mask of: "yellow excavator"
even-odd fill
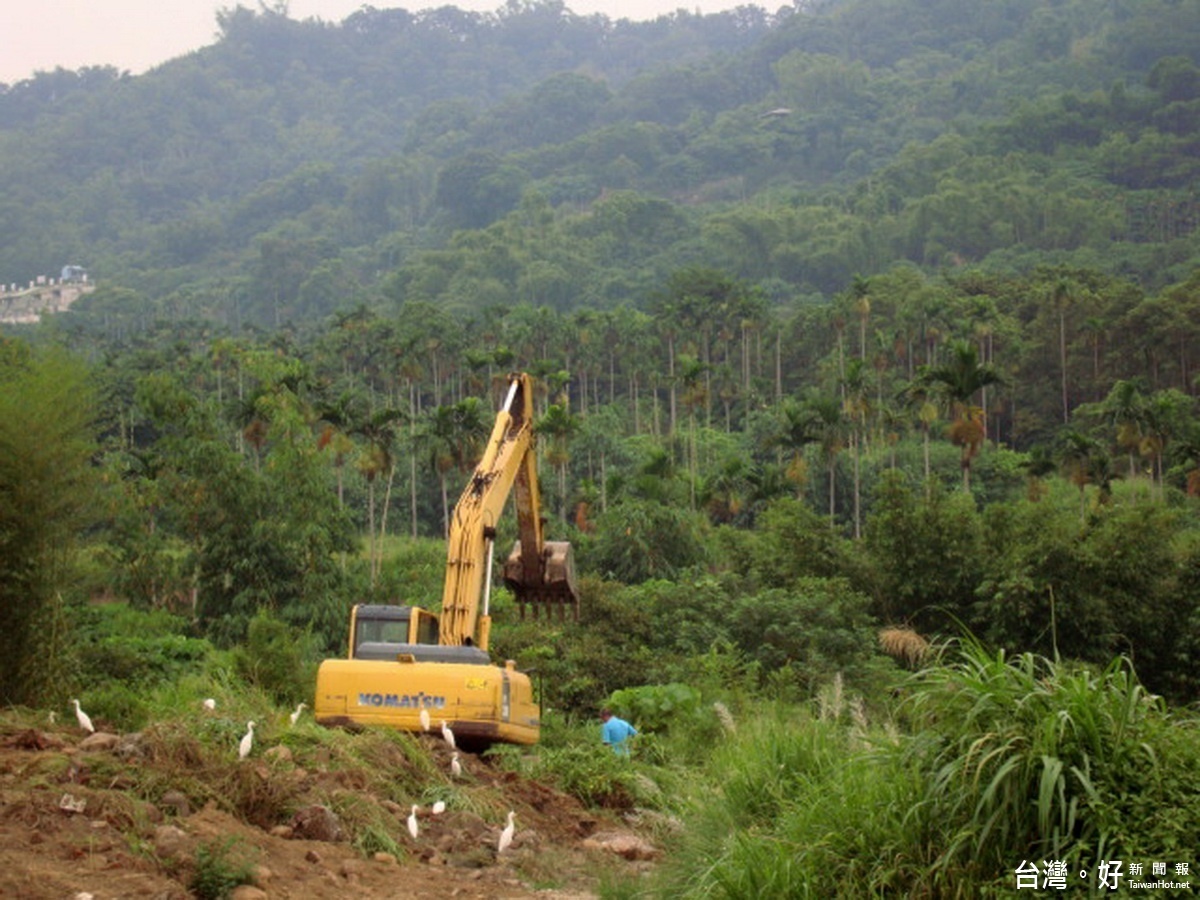
[[[568,608],[577,616],[578,600],[571,544],[544,540],[534,446],[532,379],[525,373],[510,374],[507,392],[483,455],[455,507],[449,529],[447,560],[440,616],[417,606],[359,604],[351,610],[348,657],[323,661],[318,670],[314,709],[315,720],[326,726],[382,725],[416,732],[449,726],[458,745],[472,750],[498,742],[533,744],[539,739],[540,713],[528,674],[518,672],[512,659],[495,666],[488,652],[491,619],[489,609],[496,524],[514,487],[519,540],[503,566],[503,580],[517,599],[523,619],[528,607],[564,618]]]

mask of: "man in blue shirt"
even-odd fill
[[[630,756],[628,739],[638,734],[637,730],[626,721],[613,715],[610,709],[603,708],[600,715],[602,722],[602,742],[611,747],[613,751],[619,755]]]

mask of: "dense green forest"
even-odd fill
[[[19,282],[84,264],[97,287],[68,312],[0,334],[0,696],[12,704],[59,702],[98,670],[132,683],[208,647],[299,647],[310,661],[342,650],[349,604],[370,600],[433,604],[441,586],[444,524],[489,432],[506,372],[534,373],[539,456],[550,536],[573,542],[585,589],[580,622],[522,623],[501,590],[494,639],[500,652],[538,670],[545,708],[584,717],[606,700],[688,735],[677,717],[720,702],[827,710],[832,683],[882,718],[897,696],[938,697],[888,724],[944,743],[888,756],[889,785],[834,764],[859,745],[851,731],[799,748],[767,722],[755,736],[854,808],[918,802],[904,792],[974,740],[943,714],[973,694],[1001,722],[1022,719],[1004,703],[1026,691],[1049,719],[1090,715],[1156,743],[1167,765],[1188,765],[1168,711],[1196,703],[1200,682],[1200,438],[1196,393],[1200,348],[1200,1],[1169,0],[842,0],[632,23],[516,0],[492,14],[365,9],[336,25],[290,20],[285,7],[223,10],[217,43],[137,78],[108,69],[45,73],[0,89],[0,281]],[[1154,820],[1134,840],[1096,810],[1138,811],[1120,785],[1041,776],[1042,818],[1023,818],[1020,788],[987,796],[1016,817],[1003,852],[1166,852],[1196,846],[1194,826]],[[782,829],[758,842],[718,847],[719,814],[690,835],[684,854],[735,896],[790,895],[750,876],[774,851],[846,822],[782,817],[746,793],[743,825]],[[969,800],[940,796],[917,804],[924,835],[943,848],[932,873],[897,849],[897,871],[851,884],[877,891],[999,871],[968,859],[996,822],[953,825]],[[180,617],[177,632],[133,649],[105,638],[98,599]],[[1095,818],[1048,820],[1048,791],[1080,791]],[[97,689],[91,704],[137,722],[138,701],[119,688]],[[1062,747],[1012,740],[1076,766],[1119,773],[1127,758],[1075,760]],[[1171,773],[1152,802],[1195,809]],[[969,642],[961,661],[939,667],[947,641]],[[1103,711],[1054,705],[1094,693]],[[769,797],[794,813],[791,783]]]
[[[773,304],[833,296],[851,282],[909,262],[931,275],[977,265],[1010,276],[1044,264],[1090,268],[1155,291],[1188,278],[1196,259],[1200,15],[1193,0],[938,2],[845,0],[699,16],[681,12],[645,24],[574,15],[562,3],[511,3],[492,14],[365,8],[339,24],[292,21],[284,8],[222,11],[217,43],[135,78],[111,69],[45,72],[0,90],[0,194],[4,199],[0,278],[17,283],[79,263],[115,292],[92,303],[116,334],[158,319],[207,319],[229,327],[303,325],[360,302],[388,311],[407,300],[426,300],[465,314],[522,301],[559,310],[641,306],[671,272],[702,261],[760,285]]]

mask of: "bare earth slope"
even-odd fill
[[[573,798],[464,753],[464,788],[451,792],[452,804],[436,817],[426,805],[418,813],[419,835],[413,840],[404,826],[411,808],[371,793],[367,777],[343,766],[296,765],[287,746],[265,746],[250,759],[224,767],[221,784],[202,784],[207,765],[197,759],[190,768],[180,769],[178,755],[167,759],[149,738],[98,734],[86,739],[69,728],[26,728],[0,718],[0,898],[106,900],[125,897],[173,900],[207,895],[200,879],[239,863],[253,873],[252,884],[236,888],[233,898],[480,898],[588,898],[605,872],[634,871],[650,866],[655,849],[614,815],[587,810]],[[373,852],[369,842],[348,840],[345,816],[374,823],[398,853]],[[501,856],[495,853],[506,807],[517,812],[516,840]],[[436,757],[449,754],[430,738],[426,749]],[[188,796],[208,798],[197,806]]]

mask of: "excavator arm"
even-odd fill
[[[514,487],[520,541],[505,565],[504,578],[522,607],[552,604],[578,606],[570,544],[544,541],[534,446],[531,378],[525,373],[510,375],[509,387],[483,455],[455,508],[451,521],[438,641],[444,645],[474,645],[487,651],[490,629],[488,604],[496,524]]]

